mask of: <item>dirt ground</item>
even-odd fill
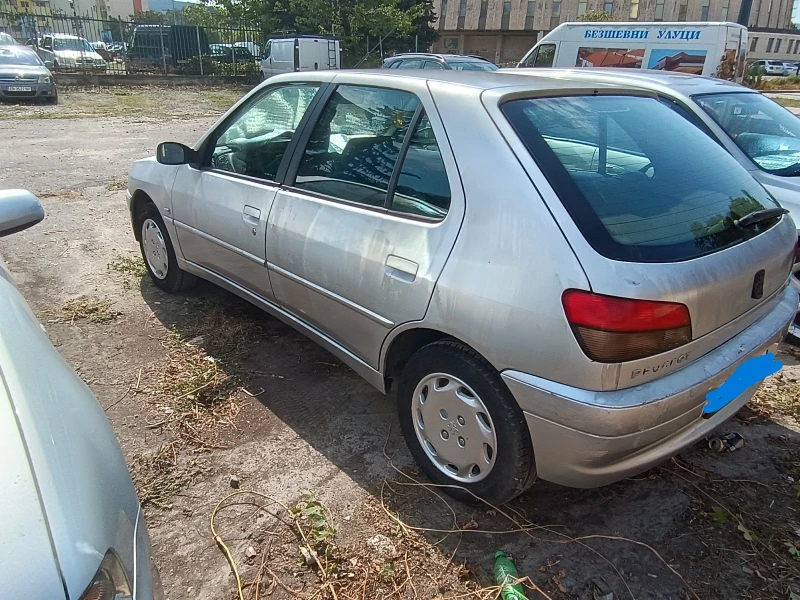
[[[91,92],[63,93],[59,119],[35,116],[49,108],[0,106],[3,142],[0,146],[0,188],[25,187],[39,194],[48,216],[39,226],[0,241],[0,251],[57,349],[91,387],[110,419],[128,461],[144,505],[167,597],[171,600],[234,599],[236,579],[209,526],[219,501],[239,491],[220,508],[213,525],[237,562],[246,598],[496,598],[492,568],[496,549],[512,555],[529,586],[528,597],[599,599],[624,598],[800,598],[800,404],[800,367],[788,345],[780,356],[786,367],[724,431],[741,433],[747,443],[734,453],[714,454],[701,444],[646,474],[596,490],[572,490],[539,481],[522,497],[505,507],[466,507],[430,487],[412,463],[399,434],[393,398],[382,396],[330,355],[287,326],[212,285],[202,283],[186,294],[167,295],[146,280],[124,202],[126,175],[132,160],[152,154],[158,141],[194,142],[239,92],[224,91],[201,106],[201,91],[157,90],[160,109],[146,114],[129,106],[153,106],[152,90],[126,91],[125,100],[84,116]]]

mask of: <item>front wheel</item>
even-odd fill
[[[531,485],[535,474],[533,451],[529,431],[522,411],[494,368],[473,350],[453,341],[439,341],[424,347],[412,356],[402,373],[398,390],[398,407],[400,424],[408,447],[418,464],[434,483],[447,486],[444,491],[463,502],[477,503],[476,496],[491,504],[503,504],[521,493]]]
[[[148,272],[155,285],[168,292],[175,292],[186,289],[195,283],[195,277],[179,268],[173,246],[165,227],[162,217],[154,204],[149,203],[137,214],[136,223],[139,232],[141,253]]]

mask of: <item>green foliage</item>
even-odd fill
[[[796,560],[800,561],[800,549],[792,543],[788,542],[786,544],[789,554]]]
[[[741,532],[743,536],[746,541],[752,541],[755,539],[755,535],[744,525],[740,523],[736,529]]]
[[[589,21],[593,22],[606,21],[613,21],[615,20],[612,14],[604,11],[590,11],[576,17],[578,21]]]
[[[758,88],[761,84],[763,75],[766,75],[766,70],[756,63],[752,63],[747,68],[744,75],[744,83],[751,87]]]
[[[383,566],[380,573],[381,578],[385,581],[390,581],[394,576],[396,571],[396,567],[394,563],[390,563]]]
[[[385,54],[414,50],[416,46],[423,52],[439,37],[432,25],[436,18],[431,0],[339,0],[335,3],[328,0],[212,0],[202,0],[186,7],[182,15],[190,24],[208,27],[210,38],[214,28],[243,27],[260,30],[267,36],[294,34],[326,35],[340,38],[342,44],[343,64],[352,65],[359,63],[368,52],[376,53],[380,42]],[[373,61],[377,67],[380,63],[380,57]]]
[[[320,551],[319,545],[323,543],[332,545],[336,532],[335,527],[329,524],[324,506],[317,500],[314,492],[309,490],[303,490],[301,494],[301,501],[297,506],[292,509],[293,516],[310,527],[307,536],[310,543],[314,546],[313,550]]]
[[[723,507],[719,506],[714,506],[711,515],[714,520],[720,523],[726,523],[728,520],[728,516],[727,512]]]

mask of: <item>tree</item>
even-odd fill
[[[604,11],[589,11],[577,17],[577,21],[614,21],[615,19],[612,14]]]
[[[166,16],[164,13],[155,11],[148,10],[135,13],[134,15],[130,15],[130,21],[141,24],[162,24],[166,23]]]

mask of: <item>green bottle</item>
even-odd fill
[[[506,557],[502,551],[497,551],[495,555],[495,561],[494,572],[497,584],[502,588],[501,595],[503,600],[527,600],[524,591],[524,587],[519,583],[511,585],[511,582],[518,580],[519,576],[513,561]]]

